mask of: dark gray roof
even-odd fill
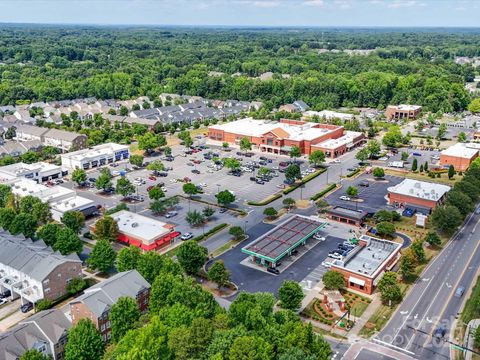
[[[17,134],[21,132],[36,136],[42,136],[47,133],[50,129],[36,126],[27,125],[19,124],[16,130]]]
[[[67,262],[81,262],[77,255],[67,257],[55,252],[42,241],[40,240],[34,242],[21,236],[15,236],[1,230],[0,235],[0,263],[11,267],[39,281],[43,281],[57,266]]]
[[[122,297],[126,296],[134,298],[141,290],[150,288],[150,284],[139,274],[137,270],[131,270],[116,274],[110,278],[95,285],[85,290],[85,293],[72,301],[71,304],[81,302],[85,304],[97,317],[100,316]]]
[[[328,210],[328,213],[335,215],[343,216],[350,219],[362,221],[366,216],[367,214],[364,210],[359,210],[351,209],[339,206],[337,206],[333,208]]]
[[[138,110],[131,112],[137,116],[138,118],[142,118],[150,116],[159,114],[158,108],[151,108],[149,109]]]
[[[49,129],[44,135],[45,138],[50,138],[58,140],[69,141],[73,141],[77,138],[81,136],[86,137],[86,135],[81,134],[73,132],[65,131],[66,130],[53,129]]]
[[[66,333],[71,326],[70,322],[60,309],[52,309],[50,310],[42,311],[30,317],[12,328],[7,332],[0,334],[0,360],[16,360],[25,352],[31,349],[36,345],[44,344],[49,348],[51,343],[56,344]],[[54,349],[50,349],[50,353],[54,353]]]

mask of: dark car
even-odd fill
[[[7,289],[7,290],[4,291],[4,292],[0,294],[0,298],[6,298],[10,296],[11,296],[11,291]]]
[[[253,182],[257,181],[256,177],[250,177],[250,181],[255,181]]]
[[[200,171],[198,169],[194,169],[190,171],[195,174],[200,174]]]
[[[161,177],[167,177],[168,175],[168,173],[164,172],[157,172],[159,171],[155,172],[155,175]]]
[[[367,181],[361,181],[359,184],[359,186],[365,187],[369,187],[369,182]]]
[[[228,209],[224,207],[222,207],[221,209],[220,207],[219,213],[224,213],[228,211]]]
[[[267,161],[265,160],[261,160],[257,163],[260,165],[264,165],[263,166],[267,165]]]
[[[20,309],[22,313],[26,313],[31,310],[33,309],[33,303],[29,302],[26,303],[20,307]]]
[[[174,161],[174,157],[173,156],[169,156],[165,158],[165,160],[170,162]]]
[[[442,339],[445,335],[446,334],[446,330],[444,326],[442,325],[438,327],[437,327],[435,331],[433,336],[438,339]]]
[[[88,180],[91,182],[95,183],[97,179],[92,177],[91,176]]]
[[[346,169],[349,171],[356,171],[357,169],[353,167]]]
[[[263,180],[258,179],[257,181],[256,179],[256,183],[262,185],[266,184],[265,183]]]
[[[267,271],[273,274],[278,275],[280,274],[280,271],[278,269],[270,267],[269,268],[268,266]]]

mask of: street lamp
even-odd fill
[[[244,234],[246,234],[246,227],[248,223],[248,220],[246,220],[244,224]]]

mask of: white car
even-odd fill
[[[0,301],[0,306],[5,304],[9,301],[5,298],[1,298]]]
[[[325,241],[326,239],[326,237],[324,236],[322,236],[322,234],[317,232],[317,233],[314,234],[313,238],[320,241]]]
[[[170,178],[170,182],[175,183],[177,183],[177,179],[172,178],[171,180]]]
[[[111,172],[112,176],[119,176],[120,174],[120,172],[116,170],[115,170]]]
[[[205,183],[200,183],[199,186],[203,187],[207,187],[207,184]]]
[[[188,233],[184,233],[181,237],[181,241],[182,239],[183,241],[191,239],[193,236],[194,235],[190,232],[186,232]]]
[[[343,195],[338,199],[345,201],[349,201],[351,200],[350,197]]]
[[[326,261],[324,261],[320,264],[326,268],[330,268],[332,264],[333,263]]]
[[[335,159],[331,162],[334,163],[340,163],[340,160],[339,159]]]
[[[335,253],[330,253],[329,252],[328,257],[338,260],[342,260],[342,258],[343,258],[341,254]]]
[[[163,192],[167,192],[167,188],[165,187],[161,187],[161,189]]]

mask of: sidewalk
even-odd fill
[[[464,343],[467,348],[472,349],[474,348],[473,344],[474,340],[474,335],[475,331],[480,325],[480,319],[474,319],[468,322],[467,329],[465,336]],[[465,360],[471,360],[472,358],[472,354],[474,354],[470,351],[466,351],[465,353],[464,351],[464,356]]]
[[[358,318],[357,319],[354,325],[350,331],[349,332],[349,337],[357,336],[360,331],[370,318],[377,310],[380,305],[381,305],[381,301],[379,295],[377,294],[378,295],[374,295],[372,301],[368,306],[364,313]]]

